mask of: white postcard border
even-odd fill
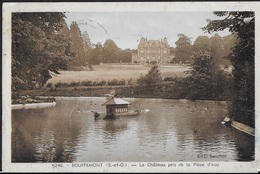
[[[260,56],[259,50],[260,46],[259,40],[260,36],[259,32],[260,16],[260,3],[256,2],[161,2],[127,2],[121,3],[117,2],[107,3],[102,3],[97,3],[3,3],[3,16],[2,21],[3,25],[2,42],[2,91],[3,93],[2,104],[2,167],[4,172],[19,172],[23,171],[68,172],[255,172],[259,171],[259,154],[260,150],[259,135],[259,116],[260,112],[259,91],[259,73],[260,60],[258,59]],[[193,166],[193,162],[167,162],[166,165],[183,163],[185,167],[147,167],[148,163],[141,162],[145,167],[132,167],[132,165],[139,165],[139,162],[117,162],[120,164],[125,163],[129,166],[125,167],[108,167],[108,162],[104,162],[102,167],[72,167],[73,163],[62,163],[63,167],[59,166],[55,167],[53,165],[60,163],[11,163],[11,13],[14,12],[64,12],[85,12],[83,11],[107,12],[111,11],[115,12],[124,11],[143,11],[168,11],[180,12],[191,11],[251,11],[249,10],[255,11],[256,19],[255,39],[256,43],[255,46],[256,50],[255,57],[255,75],[256,79],[255,84],[256,94],[256,103],[255,107],[256,121],[255,156],[255,161],[251,162],[212,162],[219,164],[220,167],[208,167],[207,164],[211,162],[199,162],[205,164],[205,167],[199,167]],[[191,167],[187,167],[185,163],[190,163]],[[77,164],[91,164],[82,162]]]

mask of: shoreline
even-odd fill
[[[25,109],[32,109],[43,108],[50,107],[54,107],[56,106],[56,102],[43,102],[41,103],[34,103],[18,104],[12,104],[11,107],[12,110]]]
[[[21,96],[24,96],[37,97],[41,96],[41,98],[45,97],[49,98],[60,97],[103,97],[107,94],[109,94],[116,93],[118,97],[123,98],[143,98],[164,99],[174,99],[178,100],[183,99],[191,100],[186,98],[181,98],[173,96],[169,96],[169,93],[165,92],[161,92],[144,94],[136,93],[135,90],[134,86],[130,86],[128,85],[126,86],[107,86],[105,89],[103,86],[89,87],[82,86],[74,87],[67,87],[51,89],[52,88],[39,89],[33,90],[29,90],[13,91],[12,94],[12,99],[13,101]],[[206,99],[209,101],[218,101],[229,102],[229,100],[221,99]],[[203,99],[198,99],[195,101],[206,101]]]

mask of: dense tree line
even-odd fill
[[[82,34],[78,25],[76,22],[72,22],[71,26],[70,27],[70,35],[72,39],[74,47],[74,51],[77,53],[76,58],[72,61],[71,65],[74,66],[85,66],[89,64],[96,65],[102,63],[130,63],[132,58],[132,51],[129,49],[123,50],[119,48],[113,40],[109,39],[106,40],[103,45],[101,43],[93,44],[92,44],[89,36],[86,30],[85,32],[84,30],[83,34]]]
[[[94,64],[96,65],[102,63],[130,63],[132,58],[132,52],[135,50],[127,49],[123,50],[117,46],[115,42],[110,39],[106,40],[103,45],[100,43],[92,44],[86,30],[82,34],[76,22],[72,22],[70,29],[70,35],[72,39],[74,47],[74,51],[76,52],[76,58],[72,61],[71,65],[76,66],[85,66],[88,64]],[[230,61],[226,57],[230,52],[231,48],[238,42],[234,34],[222,37],[216,34],[209,38],[208,36],[198,36],[192,45],[191,38],[183,34],[178,34],[179,39],[175,42],[176,46],[174,49],[172,46],[170,52],[175,54],[174,59],[170,62],[174,63],[187,64],[191,64],[193,60],[192,59],[193,54],[199,52],[208,53],[213,56],[214,59],[216,59],[218,64],[225,65],[229,65]]]
[[[132,57],[132,51],[131,49],[127,49],[123,50],[117,46],[115,42],[113,40],[109,39],[105,41],[105,42],[103,45],[100,43],[95,44],[94,48],[93,48],[90,50],[89,51],[88,62],[95,65],[102,63],[131,63]]]
[[[178,35],[179,39],[175,42],[176,47],[170,51],[176,55],[172,61],[173,63],[186,64],[191,64],[193,60],[192,59],[193,54],[195,54],[199,52],[207,53],[213,56],[214,59],[216,59],[217,63],[223,65],[229,65],[230,61],[226,58],[231,51],[231,49],[237,42],[237,40],[235,34],[227,35],[229,36],[222,37],[217,34],[213,35],[212,37],[204,36],[198,36],[195,40],[193,44],[192,43],[191,38],[183,34]]]

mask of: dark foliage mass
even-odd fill
[[[193,100],[199,100],[197,99],[203,100],[207,99],[208,100],[219,100],[228,99],[228,95],[227,92],[230,88],[230,84],[231,76],[227,73],[222,70],[217,64],[215,59],[211,55],[204,53],[199,52],[193,56],[193,62],[191,66],[191,70],[188,72],[188,76],[182,79],[178,79],[175,84],[171,91],[176,97],[177,92],[177,98],[185,98]]]
[[[135,90],[138,95],[138,93],[147,94],[154,94],[160,92],[160,86],[162,82],[161,73],[160,75],[159,67],[155,65],[156,66],[152,66],[148,73],[144,76],[143,75],[138,79],[137,80],[137,85]]]
[[[231,89],[232,75],[228,72],[224,71],[216,62],[216,61],[211,55],[206,53],[199,52],[194,54],[192,58],[191,70],[187,71],[187,77],[182,78],[176,77],[166,77],[162,80],[160,72],[158,66],[152,66],[150,70],[146,75],[142,76],[138,79],[136,88],[135,89],[135,94],[141,94],[144,96],[152,96],[166,98],[198,100],[230,100],[230,93]]]
[[[220,31],[228,28],[230,32],[235,33],[239,41],[237,45],[232,48],[232,52],[228,55],[228,59],[231,61],[233,68],[234,66],[233,73],[234,78],[233,89],[232,106],[230,112],[230,114],[234,119],[249,125],[253,127],[255,126],[255,65],[254,59],[255,61],[255,16],[254,12],[247,11],[245,12],[214,12],[214,14],[220,17],[225,17],[224,19],[216,20],[208,20],[208,25],[203,29],[209,32]]]
[[[217,61],[218,64],[223,65],[230,65],[230,61],[225,57],[230,53],[231,48],[237,43],[237,39],[235,38],[235,34],[227,35],[229,36],[221,37],[220,35],[216,34],[211,37],[205,36],[199,36],[195,39],[193,44],[192,45],[191,38],[183,34],[179,34],[179,39],[175,42],[176,46],[175,48],[171,50],[175,55],[176,56],[172,59],[172,63],[183,64],[191,64],[193,60],[192,59],[194,53],[202,52],[205,53],[211,54],[213,58]]]
[[[67,69],[67,62],[71,57],[72,55],[70,51],[70,43],[67,37],[63,35],[59,32],[62,26],[62,22],[64,19],[64,13],[13,13],[12,16],[12,90],[27,89],[32,89],[40,87],[51,77],[51,73],[58,73],[59,69]]]
[[[132,59],[132,50],[128,49],[123,50],[117,46],[115,42],[113,40],[109,39],[105,41],[106,42],[102,45],[101,43],[94,44],[96,45],[91,49],[88,52],[87,61],[92,64],[96,65],[102,63],[131,63]]]

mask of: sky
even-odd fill
[[[182,33],[191,38],[192,42],[200,35],[206,35],[210,37],[211,35],[204,32],[201,28],[207,25],[206,19],[220,19],[211,12],[66,12],[66,22],[69,28],[73,20],[78,23],[82,34],[85,30],[89,35],[91,43],[95,44],[98,42],[104,43],[108,39],[112,39],[116,44],[120,48],[124,49],[128,48],[133,49],[137,49],[138,44],[141,37],[147,38],[149,40],[158,40],[165,37],[168,39],[168,44],[173,47],[175,47],[175,43],[178,39],[178,34]],[[231,34],[226,30],[222,32],[217,32],[221,36],[225,36]]]

